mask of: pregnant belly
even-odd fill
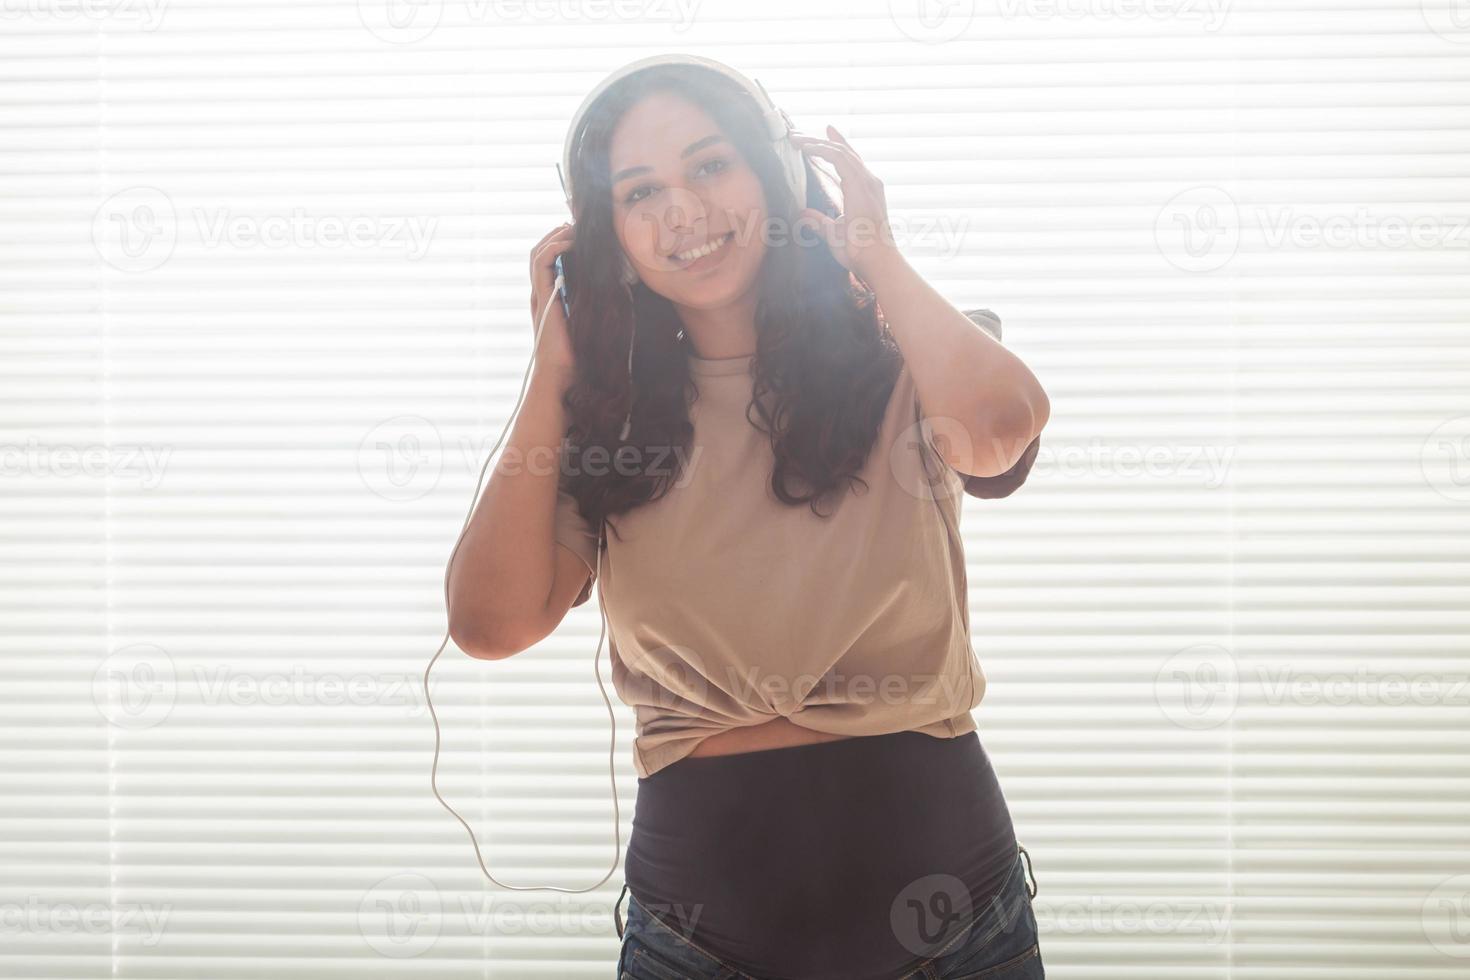
[[[644,907],[662,913],[666,924],[729,965],[756,977],[800,977],[804,980],[891,980],[927,953],[894,925],[894,908],[906,909],[916,887],[941,876],[959,929],[988,902],[1017,860],[1017,842],[1003,795],[976,733],[945,740],[914,731],[879,736],[849,737],[785,751],[753,751],[704,760],[683,759],[640,781],[625,869],[628,890]]]

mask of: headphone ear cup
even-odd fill
[[[799,150],[787,141],[783,141],[784,157],[781,161],[785,170],[788,184],[794,197],[795,208],[798,212],[807,207],[807,177],[804,160]]]
[[[767,113],[768,125],[778,133],[773,144],[799,211],[807,206],[807,181],[806,156],[791,139],[795,129],[790,117],[784,110],[773,107]]]

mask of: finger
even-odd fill
[[[533,254],[533,258],[539,261],[549,262],[555,255],[569,250],[575,242],[570,236],[566,235],[551,238],[539,244]]]
[[[828,155],[845,156],[855,161],[859,159],[854,151],[837,141],[815,137],[798,137],[795,141],[800,149],[815,151],[821,149],[827,151]]]
[[[865,166],[846,148],[829,141],[813,140],[802,140],[797,144],[802,151],[831,161],[843,180],[851,179],[855,181],[863,179],[869,176]]]
[[[550,232],[539,241],[531,250],[531,258],[533,263],[537,261],[538,257],[544,254],[546,249],[563,242],[570,243],[573,239],[573,228],[569,225],[564,225]]]
[[[533,253],[542,246],[553,239],[570,234],[573,230],[572,225],[564,223],[548,232],[532,249]]]
[[[545,274],[547,282],[551,281],[552,273],[549,271],[556,256],[569,250],[574,242],[571,233],[571,229],[567,228],[565,232],[560,231],[554,232],[537,245],[532,254],[531,261],[533,278]]]
[[[563,228],[568,227],[564,225],[560,228],[554,229],[542,237],[531,249],[529,255],[529,262],[530,272],[533,283],[539,279],[539,268],[541,264],[541,258],[546,247]]]
[[[850,150],[856,155],[858,155],[856,150],[852,146],[848,140],[833,126],[829,125],[827,128],[830,138],[839,142]]]

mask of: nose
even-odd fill
[[[707,206],[700,196],[686,189],[676,188],[671,190],[659,214],[657,247],[660,254],[666,256],[688,248],[698,241],[702,227],[707,227]]]

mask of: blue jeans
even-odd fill
[[[1044,980],[1045,975],[1039,949],[1038,925],[1030,902],[1037,891],[1033,874],[1028,888],[1031,856],[1019,845],[1016,862],[995,900],[978,910],[968,929],[956,935],[953,948],[914,963],[891,980]],[[761,980],[728,964],[694,944],[644,909],[629,895],[626,925],[617,914],[622,895],[614,907],[614,919],[622,943],[616,980]]]

